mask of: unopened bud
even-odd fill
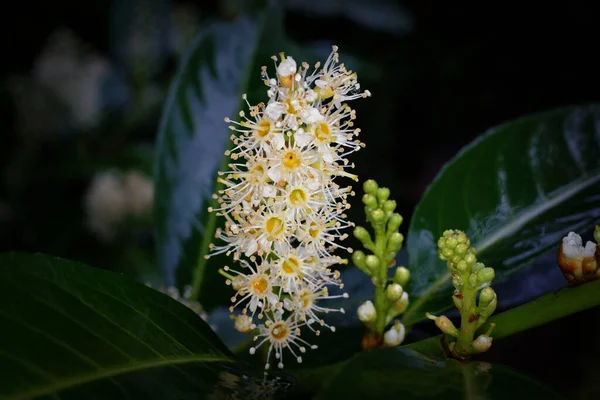
[[[363,187],[364,192],[368,194],[375,195],[378,189],[378,184],[373,180],[368,180],[364,182]]]
[[[392,200],[386,200],[383,205],[383,207],[382,207],[385,212],[390,214],[393,213],[397,205],[396,201]]]
[[[494,290],[490,287],[485,287],[481,292],[479,296],[479,307],[485,307],[489,305],[495,298],[496,300],[496,294]]]
[[[402,266],[398,267],[397,267],[393,278],[394,282],[404,287],[408,284],[410,277],[410,271],[406,268]]]
[[[386,295],[387,299],[393,302],[399,301],[403,293],[403,289],[402,286],[396,283],[392,283],[387,286],[386,291]]]
[[[399,228],[403,221],[403,217],[399,214],[397,213],[393,213],[395,214],[392,214],[388,222],[388,229],[391,231],[395,231]]]
[[[495,274],[495,272],[493,268],[486,267],[481,270],[477,272],[477,277],[478,283],[482,283],[489,282],[494,278]]]
[[[427,318],[434,320],[436,325],[441,331],[454,337],[458,337],[459,331],[447,317],[443,315],[439,317],[433,315],[429,313],[426,313]]]
[[[364,271],[367,269],[365,260],[366,256],[365,255],[362,251],[358,250],[352,254],[352,260],[355,266]]]
[[[244,333],[250,332],[254,327],[253,322],[251,317],[246,315],[239,315],[234,318],[234,326],[237,331]]]
[[[455,291],[455,292],[452,297],[455,307],[460,310],[462,309],[462,299],[463,295],[459,291]]]
[[[409,296],[408,294],[405,290],[399,300],[395,302],[392,306],[394,314],[395,315],[399,315],[403,313],[408,308],[409,302]]]
[[[394,232],[390,237],[388,241],[388,251],[393,252],[398,251],[402,247],[403,239],[404,239],[402,234],[398,232]]]
[[[390,194],[390,190],[387,188],[378,188],[376,194],[378,200],[383,203],[384,202],[389,199]]]
[[[384,345],[389,347],[396,346],[400,345],[404,340],[406,331],[404,325],[397,320],[392,327],[388,331],[384,333]]]
[[[368,207],[373,208],[373,209],[377,208],[377,201],[376,197],[370,194],[364,194],[362,198],[363,203]]]
[[[494,297],[487,305],[483,306],[480,305],[479,310],[480,315],[478,324],[483,324],[494,312],[497,306],[497,297]]]
[[[360,321],[366,324],[370,324],[376,320],[376,311],[374,306],[371,301],[366,301],[358,307],[357,313]]]
[[[373,255],[368,255],[365,260],[367,267],[372,270],[377,270],[379,266],[379,260],[377,256]]]
[[[484,335],[480,335],[473,341],[472,346],[472,347],[476,352],[481,353],[488,351],[492,344],[493,338],[489,336]]]
[[[358,226],[354,229],[353,233],[355,237],[363,243],[368,243],[373,242],[369,233],[364,227]]]
[[[383,222],[384,218],[385,220],[385,215],[381,209],[376,209],[370,212],[372,213],[370,214],[373,221],[377,223]]]

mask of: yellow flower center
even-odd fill
[[[277,322],[271,326],[270,332],[272,337],[273,338],[277,340],[280,341],[284,339],[288,336],[289,332],[288,325],[284,322]]]
[[[280,218],[276,217],[272,217],[266,220],[265,227],[268,234],[269,234],[269,238],[271,238],[279,236],[284,230],[284,226],[283,222]]]
[[[307,199],[308,195],[307,194],[304,190],[300,189],[293,189],[289,195],[289,199],[292,205],[297,206],[302,206],[306,204]]]
[[[294,257],[289,257],[289,258],[283,261],[282,263],[282,267],[281,267],[284,272],[288,274],[296,274],[298,269],[300,265],[300,263],[298,259]]]
[[[315,132],[315,136],[319,141],[326,142],[330,142],[332,137],[331,133],[331,129],[329,125],[325,122],[320,122],[316,125]]]
[[[283,156],[282,161],[283,165],[287,168],[292,169],[299,167],[301,164],[301,160],[297,153],[294,151],[289,151]]]
[[[254,131],[256,135],[262,138],[268,135],[270,131],[271,127],[271,123],[267,120],[263,119],[264,120],[259,121],[258,126],[255,131]]]
[[[312,222],[311,225],[311,226],[308,231],[309,233],[312,238],[317,238],[320,232],[320,231],[317,226],[316,223]]]
[[[260,276],[256,278],[250,283],[252,288],[256,294],[262,294],[266,291],[268,287],[268,283],[267,279],[263,276]]]

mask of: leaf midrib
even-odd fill
[[[35,388],[26,392],[22,392],[12,396],[8,395],[7,400],[23,400],[51,394],[67,388],[103,379],[109,378],[128,373],[164,366],[172,366],[182,364],[197,362],[207,363],[218,362],[232,362],[232,359],[219,356],[195,355],[197,356],[188,356],[172,358],[164,358],[145,361],[133,364],[126,365],[116,368],[106,369],[83,375],[71,377],[53,384]]]
[[[498,242],[503,238],[512,235],[525,225],[564,200],[582,191],[588,187],[600,181],[600,171],[594,170],[590,178],[578,181],[569,186],[565,186],[566,190],[560,190],[558,194],[553,197],[547,197],[547,200],[525,209],[525,211],[519,215],[515,216],[510,223],[503,226],[489,235],[483,240],[472,245],[477,249],[478,256],[488,248]],[[444,274],[444,276],[438,279],[433,283],[404,315],[405,320],[422,306],[432,294],[445,285],[450,279],[450,274]],[[407,326],[411,326],[410,322]]]

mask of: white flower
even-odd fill
[[[569,232],[569,233],[563,240],[563,254],[568,257],[573,259],[582,260],[585,258],[590,257],[594,255],[596,250],[596,244],[590,241],[586,243],[585,248],[582,244],[582,238],[577,234],[573,232]]]
[[[244,333],[250,332],[251,330],[255,328],[255,326],[251,317],[246,315],[240,315],[234,318],[234,326],[237,331]]]
[[[389,346],[397,346],[401,344],[404,340],[406,331],[404,325],[397,320],[394,325],[386,332],[384,334],[384,345]]]

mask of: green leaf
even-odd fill
[[[598,129],[600,118],[600,105],[567,107],[518,119],[492,129],[468,146],[443,168],[424,195],[413,215],[408,235],[409,264],[411,269],[411,304],[405,315],[404,322],[409,326],[424,318],[425,312],[441,312],[452,305],[451,297],[452,289],[446,264],[438,259],[436,242],[445,229],[460,229],[467,233],[478,253],[478,259],[496,270],[496,283],[550,251],[557,251],[561,238],[571,231],[582,232],[600,221],[600,136]]]
[[[423,355],[413,350],[397,347],[395,348],[382,348],[358,354],[341,368],[338,374],[327,383],[317,399],[345,398],[370,399],[410,399],[431,398],[448,400],[455,399],[505,399],[509,398],[538,399],[558,399],[563,398],[544,385],[506,367],[482,362],[474,362],[464,364],[452,359],[442,359]]]
[[[0,255],[0,364],[3,372],[0,378],[0,399],[26,399],[55,394],[62,399],[199,399],[217,390],[225,390],[223,381],[242,380],[242,374],[248,375],[233,359],[232,355],[205,323],[191,310],[167,296],[117,274],[93,268],[74,262],[42,255],[10,253]]]
[[[166,285],[174,285],[176,281],[188,283],[190,271],[194,270],[195,290],[191,297],[197,298],[200,293],[200,302],[209,310],[228,302],[231,292],[217,272],[218,268],[231,261],[226,257],[204,258],[220,221],[215,214],[206,212],[212,201],[211,196],[216,190],[216,172],[227,168],[228,158],[222,154],[231,144],[229,137],[231,133],[223,119],[227,117],[235,118],[242,104],[241,95],[248,92],[249,101],[253,102],[259,90],[261,102],[266,99],[266,89],[260,77],[260,66],[269,63],[271,55],[287,50],[282,41],[282,16],[279,9],[273,6],[259,11],[252,10],[241,14],[233,21],[214,23],[202,32],[184,58],[179,71],[171,87],[160,125],[155,165],[155,216],[157,233],[159,260],[164,272]]]

